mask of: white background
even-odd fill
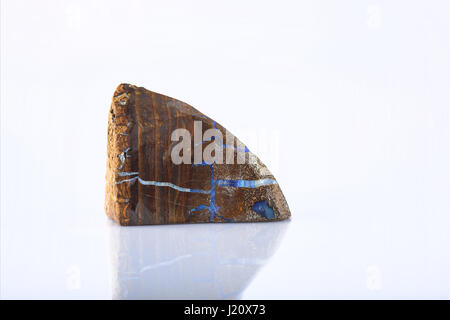
[[[286,298],[450,298],[450,4],[444,1],[21,1],[1,0],[1,298],[156,298],[161,297]],[[122,82],[134,84],[187,102],[233,131],[252,149],[263,149],[266,140],[252,137],[275,137],[273,151],[258,153],[276,177],[288,201],[293,218],[285,224],[166,226],[122,229],[107,219],[103,212],[107,115],[113,91]],[[128,281],[116,270],[127,270],[127,259],[138,260],[137,285],[116,293],[117,281]],[[199,237],[206,240],[217,239],[218,246],[203,248]],[[158,285],[146,286],[155,279],[152,269],[158,271]],[[222,271],[204,278],[217,267]],[[124,248],[124,241],[138,244]],[[226,291],[229,295],[214,295]]]

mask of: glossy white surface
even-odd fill
[[[170,1],[1,1],[1,186],[0,298],[110,299],[115,298],[290,298],[450,298],[450,23],[448,17],[450,6],[447,1],[304,1],[250,2]],[[107,219],[103,211],[107,112],[113,91],[120,82],[133,83],[183,100],[221,123],[250,146],[273,171],[292,210],[292,220],[283,223],[156,226],[122,229]]]

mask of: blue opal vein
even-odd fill
[[[143,185],[149,185],[165,187],[169,187],[178,191],[185,192],[199,193],[206,194],[210,194],[209,190],[205,190],[188,188],[181,187],[171,183],[167,182],[149,181],[142,179],[138,176],[132,178],[123,180],[116,182],[116,184],[120,184],[126,182],[130,182],[138,180],[139,183]]]
[[[223,186],[241,188],[257,188],[262,186],[276,184],[276,180],[272,179],[262,179],[258,180],[216,180],[216,182],[215,182],[217,186]]]
[[[165,187],[169,187],[174,189],[178,191],[184,192],[199,193],[205,194],[209,194],[208,190],[195,189],[189,188],[184,188],[173,184],[168,182],[147,181],[138,177],[138,181],[143,185],[151,185]]]
[[[137,175],[140,173],[138,172],[118,172],[118,175],[121,176],[128,176]]]

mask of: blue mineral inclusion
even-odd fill
[[[267,203],[266,201],[258,201],[260,202],[255,202],[253,206],[252,205],[252,210],[259,214],[261,216],[267,219],[274,219],[275,217],[273,210]]]

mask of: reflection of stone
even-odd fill
[[[289,222],[283,221],[271,223],[207,224],[137,227],[121,227],[111,223],[110,228],[110,246],[111,254],[113,299],[231,299],[238,298],[256,273],[274,253],[287,227]]]
[[[144,225],[207,222],[248,222],[282,220],[290,218],[290,211],[278,183],[267,168],[249,149],[233,136],[223,127],[194,108],[178,100],[133,85],[121,84],[115,91],[109,115],[108,128],[108,147],[105,210],[108,216],[122,225]],[[173,161],[173,154],[183,155],[183,161]],[[174,132],[184,132],[184,136],[173,137]]]

